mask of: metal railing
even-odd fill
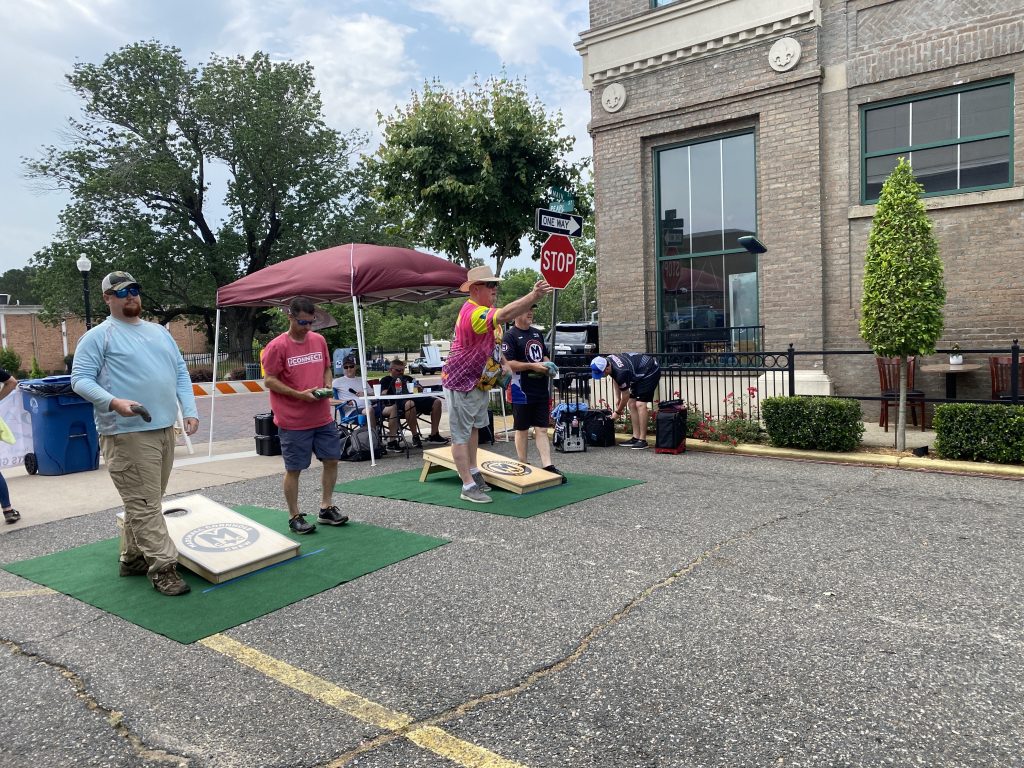
[[[700,356],[704,354],[738,354],[764,351],[764,326],[732,326],[646,331],[646,349],[661,354],[677,355],[680,363],[691,362],[700,366],[708,361]]]
[[[800,359],[818,361],[831,356],[855,356],[873,358],[875,354],[869,350],[797,350],[792,344],[783,352],[710,351],[654,354],[663,371],[655,397],[659,400],[681,399],[716,420],[736,415],[738,410],[748,419],[760,419],[759,404],[766,397],[795,396],[797,363]],[[575,356],[558,362],[562,378],[556,380],[555,402],[573,402],[577,397],[577,389],[569,375],[583,377],[584,383],[580,395],[592,408],[613,407],[617,399],[617,390],[609,377],[590,381],[589,361]],[[1010,357],[1010,388],[1009,395],[998,400],[965,398],[925,397],[925,403],[1024,404],[1024,394],[1021,390],[1021,352],[1019,343],[1015,338],[1009,347],[961,349],[962,354],[984,355],[986,362],[990,356]],[[863,392],[843,392],[835,396],[866,402],[879,402],[883,399],[871,361],[873,389]],[[935,354],[947,354],[954,351],[939,349]]]

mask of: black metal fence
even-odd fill
[[[798,361],[815,361],[801,368],[812,369],[814,363],[833,356],[855,356],[873,358],[873,352],[864,350],[798,350],[791,344],[785,352],[755,352],[732,350],[696,351],[654,354],[663,369],[657,396],[661,400],[682,399],[714,419],[739,416],[753,420],[760,419],[759,403],[766,397],[795,395]],[[1024,404],[1024,395],[1021,391],[1020,347],[1016,338],[1009,347],[962,349],[960,353],[983,356],[986,362],[993,356],[1010,358],[1009,392],[999,400],[937,397],[924,397],[926,403],[983,403]],[[557,360],[563,378],[556,380],[555,402],[572,401],[577,397],[576,386],[568,383],[570,374],[589,379],[589,360],[575,357]],[[617,397],[613,381],[606,377],[600,380],[586,380],[582,393],[591,407],[614,407]],[[874,389],[858,393],[842,393],[843,397],[865,402],[879,402],[883,399],[876,375]],[[954,350],[936,350],[944,355]]]

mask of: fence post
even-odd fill
[[[795,397],[795,350],[793,344],[790,342],[787,352],[787,363],[788,381],[789,397]]]
[[[1011,375],[1011,401],[1015,406],[1018,402],[1019,396],[1019,384],[1020,380],[1019,373],[1020,360],[1019,359],[1020,347],[1017,339],[1013,339],[1011,350],[1011,367],[1010,371]]]

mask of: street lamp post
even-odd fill
[[[83,280],[83,293],[85,316],[85,324],[86,330],[91,329],[91,314],[88,277],[91,269],[91,262],[88,257],[83,254],[78,259],[76,263],[77,268],[81,272]]]

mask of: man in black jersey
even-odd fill
[[[512,404],[517,455],[519,462],[527,463],[529,429],[533,426],[540,466],[547,471],[562,474],[552,465],[550,440],[548,430],[550,406],[549,387],[549,377],[556,369],[549,359],[542,335],[532,324],[535,304],[514,319],[514,325],[505,332],[502,342],[502,353],[513,375],[506,389],[506,400]]]
[[[647,448],[648,403],[652,401],[661,376],[660,365],[654,357],[645,353],[624,353],[596,357],[592,360],[591,369],[593,379],[599,379],[607,375],[611,376],[619,390],[618,402],[613,412],[613,418],[619,418],[628,407],[634,436],[630,439],[619,443],[620,446],[638,450]]]

